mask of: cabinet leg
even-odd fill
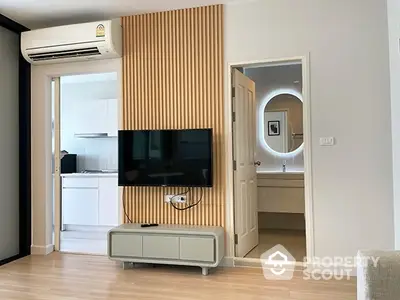
[[[123,262],[122,264],[123,270],[126,270],[130,268],[131,263],[127,262]]]
[[[202,275],[207,276],[209,273],[209,268],[206,267],[202,267]]]

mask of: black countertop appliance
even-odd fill
[[[62,174],[69,173],[76,173],[77,171],[77,155],[75,154],[65,154],[61,160],[61,172]]]

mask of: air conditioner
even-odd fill
[[[104,59],[117,58],[122,56],[122,29],[120,19],[109,20],[71,25],[60,26],[23,32],[21,36],[21,51],[25,59],[33,65],[44,64],[57,63]]]

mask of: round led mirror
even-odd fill
[[[290,91],[279,91],[271,94],[264,102],[260,108],[261,130],[262,134],[260,138],[262,143],[267,150],[278,156],[290,156],[295,155],[303,149],[303,102],[300,94]]]

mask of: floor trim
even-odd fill
[[[25,255],[18,254],[16,255],[15,255],[6,259],[0,260],[0,266],[4,265],[19,259],[25,256]]]
[[[228,257],[224,256],[219,265],[219,267],[234,267],[234,258],[232,257]]]
[[[31,248],[31,255],[47,255],[53,252],[54,250],[54,245],[52,244],[51,244],[44,246],[32,245]]]
[[[237,267],[251,267],[262,268],[261,261],[261,259],[259,258],[249,258],[235,257],[233,258],[234,266]],[[294,265],[296,269],[305,269],[304,263],[302,262],[295,262],[295,264]]]

